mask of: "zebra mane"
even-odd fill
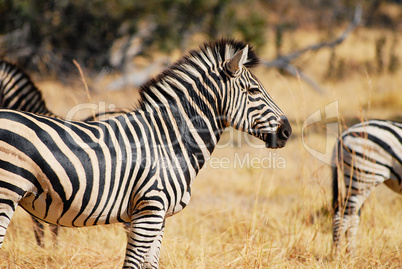
[[[236,53],[244,48],[248,44],[244,42],[231,39],[222,39],[214,42],[206,43],[198,50],[189,51],[189,55],[185,56],[183,60],[191,60],[191,58],[198,58],[202,57],[202,53],[206,54],[209,49],[214,53],[215,60],[221,61],[225,61],[231,59]],[[248,55],[247,62],[246,60],[245,66],[248,68],[252,68],[259,64],[259,59],[254,52],[253,47],[249,46]]]
[[[217,66],[219,62],[222,62],[233,58],[236,53],[241,50],[247,45],[245,42],[232,39],[221,39],[217,41],[206,43],[197,50],[193,50],[189,52],[183,57],[160,74],[153,78],[152,78],[140,87],[139,91],[140,95],[139,104],[139,108],[144,108],[147,101],[146,95],[154,93],[157,88],[156,85],[164,81],[168,77],[175,77],[177,76],[174,71],[180,71],[185,73],[189,73],[184,66],[190,66],[196,69],[204,68],[213,69],[205,60],[207,58],[213,66]],[[243,65],[248,68],[252,68],[259,64],[259,59],[256,55],[253,47],[249,46],[247,62]]]

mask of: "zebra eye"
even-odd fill
[[[248,90],[248,91],[251,95],[260,93],[259,88],[257,87],[250,87]]]

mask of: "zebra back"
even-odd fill
[[[95,113],[95,114],[83,119],[82,121],[95,121],[107,119],[112,118],[117,116],[126,114],[132,111],[132,109],[123,108],[121,109],[120,109],[112,111],[107,111]]]

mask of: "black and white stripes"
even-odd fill
[[[0,107],[18,110],[51,116],[56,117],[53,113],[49,111],[47,107],[40,91],[34,84],[29,76],[19,67],[4,60],[0,59]],[[44,225],[32,216],[35,237],[38,245],[44,247]],[[54,242],[57,243],[58,227],[59,226],[51,225],[50,229],[54,239]]]
[[[41,93],[32,82],[30,78],[26,73],[16,66],[6,61],[0,59],[0,107],[24,111],[51,116],[55,115],[49,111],[46,106]]]
[[[340,242],[341,238],[347,231],[348,250],[353,253],[355,246],[356,235],[360,217],[360,210],[365,200],[376,186],[383,183],[396,192],[402,195],[402,123],[380,120],[372,120],[352,126],[342,134],[338,140],[334,150],[333,169],[333,204],[335,211],[333,223],[333,239],[336,253],[340,252]],[[346,187],[345,195],[342,195],[340,191],[340,184],[344,180]]]
[[[267,93],[261,84],[249,70],[258,60],[252,50],[244,43],[231,40],[221,40],[191,52],[159,76],[143,86],[138,110],[105,121],[93,122],[75,122],[10,110],[0,110],[0,235],[3,240],[8,225],[17,205],[21,205],[29,213],[50,223],[66,226],[86,226],[119,222],[131,222],[124,268],[158,268],[159,251],[164,229],[164,219],[180,211],[188,204],[191,194],[191,185],[195,177],[210,156],[226,127],[231,126],[251,134],[263,140],[267,147],[279,148],[284,146],[291,133],[289,122]]]

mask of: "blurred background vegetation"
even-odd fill
[[[402,0],[266,0],[156,0],[140,1],[118,0],[95,0],[91,1],[73,0],[0,0],[0,57],[9,59],[28,69],[38,70],[52,74],[63,74],[74,70],[72,59],[76,60],[90,70],[98,71],[106,67],[118,70],[124,66],[127,54],[136,55],[150,55],[156,51],[168,53],[176,49],[184,50],[188,48],[191,38],[195,35],[200,35],[206,40],[221,37],[238,37],[250,42],[258,49],[262,49],[268,41],[276,43],[276,55],[283,53],[281,46],[285,34],[301,28],[325,29],[330,37],[335,28],[350,21],[356,4],[361,4],[363,9],[363,27],[384,27],[400,34],[401,22],[401,12],[395,14],[394,9],[386,9],[387,4],[401,8]],[[120,56],[112,57],[112,51],[119,43]],[[379,54],[384,40],[378,40]],[[274,34],[268,35],[267,27],[272,28]]]

